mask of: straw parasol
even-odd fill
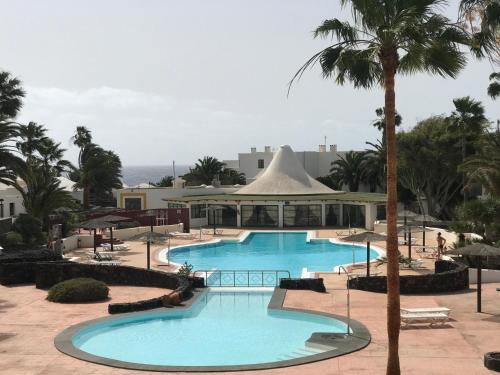
[[[398,227],[398,235],[402,234],[403,233],[408,234],[408,242],[407,240],[408,246],[408,256],[411,262],[412,257],[411,254],[412,247],[411,236],[412,233],[421,233],[430,232],[433,230],[423,227],[414,227],[410,224],[406,226],[404,226]]]
[[[129,238],[129,241],[141,241],[146,242],[147,246],[147,269],[150,269],[150,247],[152,242],[159,241],[164,241],[173,237],[170,233],[165,233],[165,234],[149,231],[148,232],[140,233]],[[170,240],[169,242],[169,250],[170,248]],[[168,258],[168,252],[167,254],[167,260]]]
[[[450,253],[453,254],[471,256],[477,257],[477,312],[481,312],[481,298],[482,276],[482,258],[490,256],[500,256],[500,248],[495,247],[482,243],[475,243],[451,251]]]
[[[107,215],[93,219],[95,220],[99,220],[105,222],[113,223],[131,220],[129,219],[131,218],[122,216],[114,215]],[[114,250],[113,245],[113,225],[109,226],[110,232],[110,246],[112,252]]]
[[[343,241],[356,242],[366,242],[367,246],[367,259],[366,263],[367,271],[367,277],[371,276],[370,275],[370,242],[377,241],[383,241],[387,240],[387,236],[373,232],[369,231],[361,233],[355,234],[342,238]]]
[[[425,230],[426,228],[427,223],[442,223],[442,221],[430,215],[426,215],[425,214],[421,215],[418,215],[414,217],[412,217],[411,221],[414,222],[421,224],[424,230],[423,233],[422,237],[423,247],[423,251],[425,252],[426,239],[426,235],[424,234],[428,231]]]
[[[99,220],[95,219],[91,219],[91,220],[86,221],[79,224],[79,227],[89,229],[94,231],[94,239],[93,244],[94,252],[95,254],[97,246],[96,237],[96,233],[97,229],[101,229],[110,228],[113,224],[109,222]]]

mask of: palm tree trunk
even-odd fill
[[[89,207],[89,203],[90,189],[88,185],[85,185],[83,189],[83,207],[84,209],[88,209]]]
[[[389,51],[383,60],[385,91],[385,111],[387,154],[387,239],[386,247],[387,255],[387,315],[388,349],[387,375],[400,375],[400,369],[398,348],[399,344],[400,316],[400,296],[399,273],[399,260],[397,234],[397,164],[396,156],[395,111],[395,75],[397,64],[397,52]]]

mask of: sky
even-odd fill
[[[383,94],[380,89],[358,90],[348,85],[340,87],[330,80],[323,80],[318,66],[307,72],[287,97],[287,83],[307,58],[327,45],[328,41],[312,39],[312,30],[326,18],[350,18],[350,11],[341,9],[336,0],[98,0],[73,1],[55,0],[0,0],[5,13],[0,24],[0,68],[21,79],[27,92],[23,108],[17,119],[20,123],[31,121],[46,125],[50,135],[68,149],[65,156],[75,163],[79,151],[69,143],[77,125],[83,125],[91,129],[96,143],[119,154],[124,165],[170,165],[174,159],[177,164],[192,164],[196,159],[208,155],[224,159],[237,159],[237,152],[248,152],[252,146],[261,151],[266,144],[274,147],[289,143],[296,151],[317,150],[319,144],[337,144],[339,150],[364,149],[366,141],[375,141],[380,134],[371,126],[376,108],[383,106]],[[403,128],[409,129],[418,121],[432,115],[449,114],[453,108],[452,99],[467,95],[483,102],[490,120],[500,119],[500,105],[487,97],[488,76],[493,70],[490,64],[470,59],[469,64],[456,80],[428,76],[398,77],[396,83],[397,109],[403,117]],[[456,18],[456,1],[444,11],[449,17]]]

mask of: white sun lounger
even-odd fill
[[[442,313],[448,315],[448,317],[451,312],[451,309],[444,307],[431,307],[427,308],[401,308],[401,313],[404,314],[415,314],[426,313]]]
[[[177,238],[192,239],[195,237],[195,234],[191,233],[175,232],[171,232],[170,234]]]
[[[431,326],[438,324],[442,325],[449,321],[449,315],[445,313],[441,312],[422,312],[404,313],[402,312],[400,316],[402,326],[407,327],[414,324],[428,324]]]

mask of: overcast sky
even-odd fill
[[[178,164],[188,164],[205,155],[214,155],[221,159],[236,159],[238,152],[247,152],[253,145],[261,149],[266,145],[290,144],[295,150],[316,150],[327,135],[327,144],[337,143],[340,150],[364,148],[366,140],[374,141],[379,133],[369,124],[375,118],[374,109],[383,105],[383,93],[378,89],[367,91],[337,86],[331,81],[323,81],[318,68],[312,70],[293,88],[290,98],[286,96],[287,83],[304,61],[328,42],[312,39],[311,31],[326,18],[349,17],[349,11],[341,11],[336,0],[186,0],[42,1],[0,1],[4,14],[0,25],[1,69],[7,70],[22,80],[28,94],[18,121],[35,121],[49,127],[51,136],[68,148],[67,157],[74,162],[78,151],[68,142],[76,126],[85,125],[91,129],[96,142],[119,153],[124,165],[166,165],[175,159]],[[490,63],[471,61],[456,81],[422,75],[397,79],[397,106],[407,128],[430,115],[451,112],[453,98],[468,95],[483,102],[492,121],[500,117],[500,105],[487,98],[486,89],[491,68]],[[456,17],[456,8],[446,10],[450,17]]]

